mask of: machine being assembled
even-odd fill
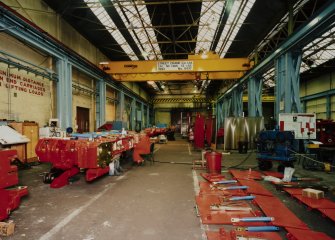
[[[0,221],[1,221],[9,217],[10,212],[19,207],[21,198],[29,193],[26,186],[22,186],[14,187],[13,186],[17,185],[19,181],[18,179],[17,166],[11,165],[11,161],[17,157],[17,150],[0,150]]]
[[[273,167],[272,161],[276,161],[280,162],[278,167],[278,171],[283,171],[285,167],[293,167],[293,162],[296,161],[292,151],[293,147],[294,136],[294,132],[290,131],[266,130],[260,132],[257,141],[257,155],[258,165],[260,170],[267,170]]]
[[[92,140],[86,139],[71,139],[49,138],[40,139],[36,147],[36,152],[41,162],[50,162],[52,165],[51,171],[44,176],[44,183],[50,183],[51,188],[59,188],[68,184],[69,178],[75,175],[81,171],[85,171],[86,177],[86,181],[91,181],[109,172],[109,164],[113,161],[119,158],[120,154],[125,151],[129,150],[134,147],[134,139],[131,135],[124,137],[100,137]]]

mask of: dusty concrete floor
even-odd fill
[[[148,162],[145,166],[134,166],[121,176],[105,176],[91,183],[86,183],[82,174],[80,180],[60,189],[52,189],[42,183],[41,173],[48,171],[49,166],[45,164],[34,167],[30,170],[20,171],[20,181],[22,185],[27,185],[29,189],[29,196],[22,199],[20,207],[10,215],[10,219],[14,220],[16,224],[15,235],[6,239],[83,239],[87,240],[96,239],[143,239],[147,240],[154,239],[202,239],[199,219],[196,216],[194,208],[194,191],[191,165],[176,163],[181,162],[191,163],[194,157],[186,141],[182,140],[156,146],[155,161],[173,162],[177,164],[157,163],[151,166]]]
[[[20,171],[20,184],[29,186],[29,196],[23,198],[20,207],[10,215],[10,219],[14,220],[16,224],[15,234],[4,239],[80,239],[84,240],[103,239],[137,240],[164,239],[206,239],[204,233],[205,229],[218,229],[219,226],[212,226],[202,225],[196,216],[194,208],[195,203],[194,199],[198,181],[204,181],[199,176],[200,170],[192,171],[191,166],[192,159],[200,159],[201,153],[193,150],[186,141],[177,137],[177,141],[171,141],[166,144],[156,144],[155,160],[157,161],[154,165],[136,166],[131,167],[121,176],[105,176],[91,183],[86,183],[82,174],[79,180],[61,189],[52,189],[47,185],[43,184],[41,174],[49,170],[49,166],[45,164],[35,166],[30,170]],[[284,192],[277,191],[271,184],[262,183],[284,202],[295,214],[301,218],[314,230],[322,231],[335,238],[335,224],[328,219],[322,217],[318,211],[307,211],[306,207],[298,203]],[[235,151],[223,157],[223,166],[227,167],[236,165],[240,163],[239,167],[248,169],[256,166],[256,154],[250,151],[249,154],[239,154]],[[325,184],[335,187],[335,173],[312,172],[303,170],[300,165],[296,165],[296,176],[317,176],[323,178]],[[223,167],[223,173],[228,176],[227,169]],[[333,195],[329,193],[327,196],[335,200]]]

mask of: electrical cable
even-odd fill
[[[252,150],[241,162],[235,165],[227,167],[223,166],[222,167],[222,168],[226,168],[228,169],[233,168],[237,168],[247,161],[252,154],[253,152]],[[240,168],[243,169],[245,168]],[[253,168],[255,168],[254,166]]]
[[[303,154],[296,152],[293,150],[290,149],[288,150],[292,152],[296,155],[301,156],[305,158],[314,162],[316,162],[320,164],[325,165],[325,162],[322,162],[309,157]],[[335,166],[330,164],[329,165],[329,166],[335,168]]]

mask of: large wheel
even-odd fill
[[[264,171],[268,170],[272,168],[272,163],[271,161],[267,161],[259,160],[258,162],[258,166],[260,170]]]

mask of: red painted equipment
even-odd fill
[[[335,146],[335,122],[332,121],[334,120],[317,120],[316,124],[317,136],[317,140],[323,143],[323,145],[330,146]]]
[[[281,202],[278,198],[274,197],[257,195],[254,201],[255,201],[265,214],[266,216],[270,216],[274,217],[274,219],[273,224],[277,226],[298,228],[301,229],[308,229],[308,226],[303,222]]]
[[[308,229],[298,229],[294,228],[286,227],[286,229],[288,232],[286,236],[287,236],[287,239],[292,240],[317,240],[315,239],[322,240],[330,240],[334,239],[330,237],[324,233],[320,232],[318,232]]]
[[[208,173],[213,174],[221,174],[221,168],[222,154],[218,152],[207,152],[205,153],[206,163]]]
[[[213,182],[215,182],[227,179],[222,175],[220,174],[212,174],[204,173],[200,173],[201,176],[206,180],[212,183]]]
[[[143,162],[144,162],[144,160],[141,155],[150,154],[150,145],[151,145],[149,136],[141,136],[141,137],[138,143],[134,149],[133,154],[133,159],[135,163],[139,164]]]
[[[249,186],[248,187],[246,190],[246,192],[250,194],[254,194],[268,196],[272,196],[274,195],[259,183],[253,180],[246,180],[238,179],[239,183],[245,186]]]
[[[39,140],[35,150],[41,162],[50,162],[52,165],[51,171],[44,176],[44,183],[50,183],[51,188],[59,188],[68,184],[68,179],[78,173],[80,169],[86,170],[86,180],[91,181],[109,172],[109,164],[112,160],[123,152],[133,148],[133,137],[125,137],[123,138],[98,138],[93,140],[83,139],[76,140],[68,139],[45,138]]]
[[[208,116],[210,117],[206,119],[205,124],[205,138],[208,145],[209,146],[211,146],[212,140],[213,130],[215,123],[215,118],[211,117],[213,116]]]
[[[205,125],[205,121],[204,117],[199,114],[196,117],[194,127],[194,147],[197,148],[204,148],[205,132],[205,128],[204,123]]]
[[[18,184],[18,180],[17,167],[12,165],[10,165],[11,161],[17,157],[17,153],[16,150],[1,150],[0,153],[0,221],[7,218],[12,210],[16,209],[19,205],[21,197],[22,197],[28,194],[27,187],[17,187],[8,189],[4,189]]]
[[[206,231],[207,239],[210,240],[232,240],[241,239],[239,238],[243,237],[246,239],[266,239],[277,240],[281,240],[282,238],[278,233],[272,232],[258,232],[238,231],[232,230],[228,233],[224,228],[220,228],[218,232],[210,231]]]
[[[229,171],[233,176],[234,178],[239,179],[243,179],[250,180],[248,179],[261,180],[262,178],[262,173],[257,171],[251,170],[247,170],[243,171],[239,170],[229,170]]]

